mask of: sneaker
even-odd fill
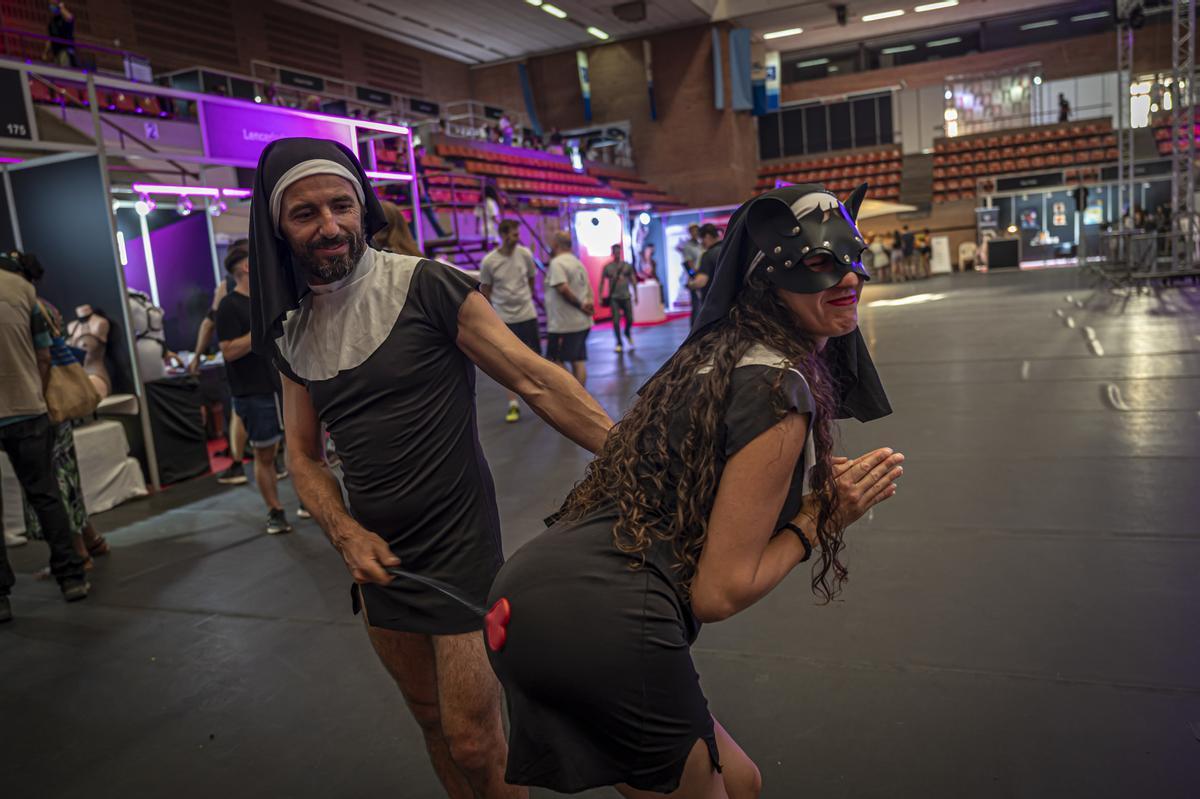
[[[512,404],[509,407],[504,420],[508,423],[514,423],[520,420],[520,413],[519,406]]]
[[[28,538],[23,535],[6,531],[4,533],[4,541],[7,547],[14,548],[22,546],[28,543]]]
[[[85,579],[72,579],[63,582],[60,587],[65,601],[70,602],[86,599],[90,590],[90,585]]]
[[[287,521],[285,513],[282,509],[274,509],[269,512],[265,530],[268,535],[273,535],[291,532],[293,528]]]
[[[312,514],[301,504],[298,509],[297,514],[298,518],[303,520],[312,519]]]
[[[217,475],[217,481],[222,484],[229,485],[239,485],[246,484],[248,481],[243,464],[235,462],[228,468]]]
[[[275,466],[276,476],[279,481],[287,478],[289,473],[286,466],[286,459],[283,452],[279,451],[276,456],[275,461]]]
[[[6,595],[0,597],[0,623],[11,621],[13,617],[12,614],[10,601],[8,596]]]
[[[623,348],[621,344],[617,344],[614,349],[614,352],[619,354],[623,352]]]
[[[627,347],[630,352],[633,352],[635,349],[635,345],[633,340],[630,336],[627,340]]]

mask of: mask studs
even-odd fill
[[[780,246],[776,246],[773,251],[773,253],[777,255],[781,253],[782,251],[782,247]]]
[[[791,260],[785,260],[783,265],[787,268],[791,268],[793,265],[793,261]]]
[[[795,225],[792,229],[792,235],[797,235],[800,231],[800,227]]]
[[[831,249],[831,244],[828,240],[823,242],[823,247],[827,249]]]
[[[773,273],[774,271],[774,267],[772,266],[768,266],[766,270],[768,274]]]
[[[848,255],[844,255],[843,257],[844,261],[848,263],[850,260],[850,256]]]
[[[806,245],[802,249],[802,254],[806,254],[810,251],[810,247]]]

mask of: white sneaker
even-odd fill
[[[13,548],[22,546],[28,543],[28,539],[26,536],[5,531],[4,535],[4,539],[6,546]]]
[[[633,352],[635,349],[635,345],[633,340],[630,336],[627,339],[627,347],[630,352]]]

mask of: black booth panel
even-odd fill
[[[108,350],[115,392],[134,393],[122,311],[124,299],[118,278],[110,220],[111,210],[97,156],[83,157],[29,166],[9,171],[24,251],[37,255],[46,272],[38,292],[59,308],[67,319],[73,318],[75,307],[85,303],[102,310],[113,321]]]

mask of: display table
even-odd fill
[[[655,323],[662,322],[666,318],[662,302],[662,293],[661,286],[656,280],[646,280],[637,284],[634,299],[634,309],[633,316],[635,323]]]
[[[130,455],[122,424],[111,420],[100,420],[74,429],[75,446],[80,470],[85,506],[90,514],[99,513],[112,508],[130,499],[147,495],[148,491],[138,462]],[[3,528],[10,533],[21,533],[25,528],[20,487],[7,456],[0,454],[0,491],[3,497]]]

